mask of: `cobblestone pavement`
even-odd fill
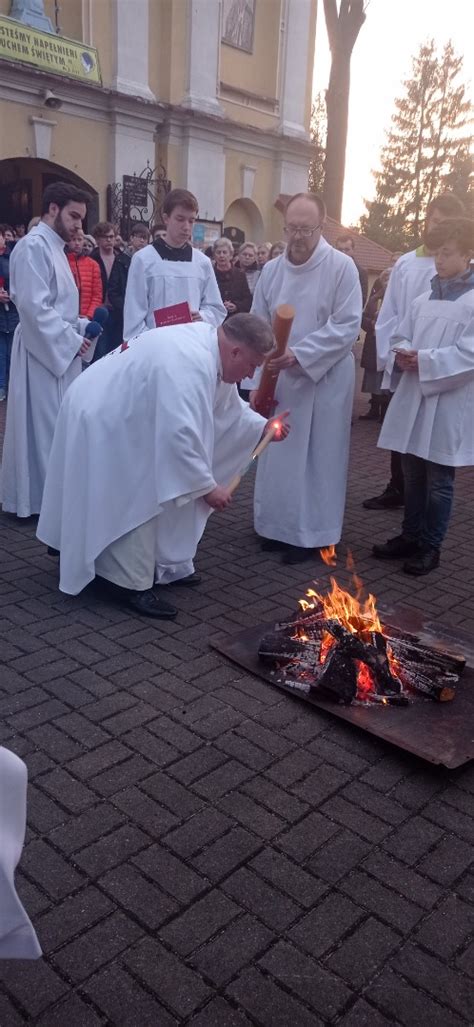
[[[46,956],[35,963],[9,961],[0,965],[0,1026],[34,1024],[40,1027],[171,1027],[174,1023],[202,1027],[317,1027],[321,1024],[460,1027],[474,1022],[474,876],[472,872],[474,765],[455,772],[433,768],[273,689],[226,662],[208,647],[212,636],[292,611],[308,580],[308,569],[283,569],[277,556],[260,554],[250,523],[251,481],[245,482],[230,512],[213,517],[197,561],[204,580],[198,591],[174,591],[181,613],[176,623],[149,623],[96,599],[90,592],[74,600],[58,593],[55,564],[35,539],[35,523],[0,516],[0,741],[26,759],[30,776],[27,841],[18,875],[19,890],[38,932]],[[474,559],[473,472],[459,473],[455,512],[440,569],[419,582],[372,560],[369,548],[398,529],[400,514],[363,512],[360,500],[385,483],[387,458],[374,449],[378,426],[355,420],[344,542],[352,547],[361,576],[383,601],[406,603],[467,630],[474,628],[472,578]],[[328,574],[317,565],[321,583]]]

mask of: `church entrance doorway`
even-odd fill
[[[99,205],[97,192],[84,180],[64,167],[43,159],[19,157],[0,160],[0,223],[6,223],[15,228],[22,224],[26,229],[31,218],[40,214],[42,193],[48,185],[57,181],[66,181],[88,191],[92,197],[83,229],[88,232],[99,221]]]

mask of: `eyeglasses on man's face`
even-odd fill
[[[299,226],[292,225],[290,224],[283,229],[285,235],[293,237],[300,236],[303,238],[311,238],[316,231],[322,227],[321,223],[313,227]]]

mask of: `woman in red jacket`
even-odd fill
[[[92,318],[95,309],[103,304],[103,289],[99,266],[93,259],[83,254],[84,232],[79,228],[67,246],[67,256],[79,293],[79,310],[80,316]]]

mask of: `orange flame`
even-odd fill
[[[371,632],[384,632],[377,609],[375,597],[369,593],[366,598],[362,598],[363,584],[360,578],[355,574],[353,557],[349,551],[347,561],[347,568],[352,571],[354,595],[347,591],[331,576],[331,588],[328,594],[320,594],[313,589],[307,590],[305,599],[299,599],[299,605],[303,611],[321,610],[325,619],[336,620],[350,633],[359,635],[363,641],[370,641]],[[376,690],[371,670],[362,662],[356,660],[357,670],[358,699],[363,700]],[[319,659],[321,663],[325,662],[331,649],[336,643],[330,632],[325,632],[322,639]],[[334,546],[321,551],[322,559],[329,565],[335,565],[331,562],[335,557]],[[387,652],[392,669],[396,673],[396,665],[388,646]]]
[[[320,556],[324,563],[329,566],[336,566],[336,550],[334,545],[330,545],[330,546],[320,549]]]

